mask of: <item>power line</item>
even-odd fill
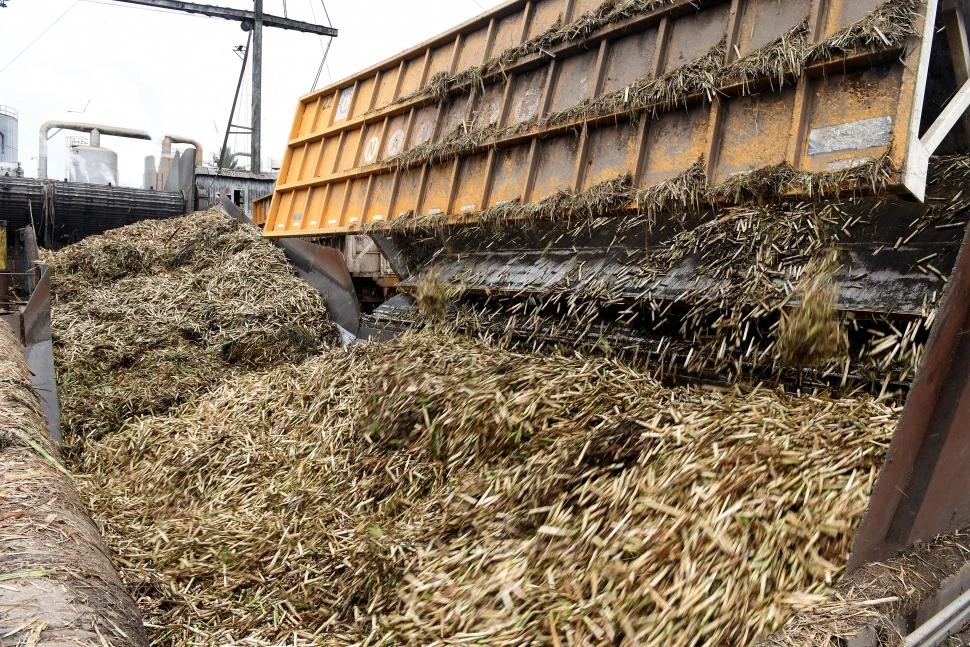
[[[36,37],[21,50],[2,68],[0,68],[0,75],[12,65],[47,33],[78,5],[81,0],[74,0],[76,1],[61,14],[51,23]]]
[[[129,9],[158,13],[168,15],[174,15],[178,12],[172,10],[162,9],[136,5],[119,4],[116,2],[110,2],[103,0],[79,0],[82,2],[113,7],[121,7]]]
[[[322,63],[321,67],[325,65],[327,70],[329,82],[330,80],[331,84],[333,80],[329,65],[328,56],[330,49],[334,39],[332,37],[328,42],[326,50],[323,54]],[[332,26],[333,24],[330,17],[324,0],[320,0],[320,1],[328,26]],[[314,84],[316,87],[320,73],[318,72],[317,76],[318,78]]]

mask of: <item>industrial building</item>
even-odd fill
[[[202,210],[219,205],[221,198],[225,197],[242,211],[248,219],[252,217],[252,202],[272,194],[277,181],[278,171],[255,173],[247,170],[229,169],[219,169],[207,166],[200,166],[195,169],[196,210]]]
[[[32,225],[42,246],[54,248],[145,218],[163,218],[184,213],[193,207],[191,191],[157,191],[119,186],[118,153],[100,144],[102,136],[123,137],[150,141],[151,136],[144,131],[107,125],[68,121],[48,121],[42,124],[38,134],[39,152],[36,178],[26,177],[17,155],[19,124],[16,111],[6,107],[0,119],[6,154],[6,169],[0,175],[0,219],[13,229]],[[65,180],[49,179],[47,146],[50,132],[54,129],[88,133],[88,138],[75,137],[69,140],[69,161]]]

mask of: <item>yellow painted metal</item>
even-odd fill
[[[264,227],[272,198],[272,194],[258,198],[252,202],[252,212],[251,210],[253,224],[259,227]]]
[[[670,79],[718,51],[721,72],[764,53],[768,48],[802,33],[808,46],[833,38],[884,7],[884,0],[668,0],[641,4],[641,11],[598,27],[580,38],[548,44],[548,31],[562,25],[583,25],[605,5],[596,0],[513,0],[446,33],[341,82],[300,99],[277,186],[264,219],[266,236],[319,236],[379,228],[404,215],[454,215],[457,222],[504,201],[534,202],[560,191],[582,191],[599,182],[628,175],[639,189],[671,179],[700,161],[710,186],[742,173],[787,163],[794,171],[821,172],[843,169],[888,155],[896,172],[894,186],[922,198],[927,158],[917,138],[937,0],[920,3],[914,27],[921,34],[902,44],[890,42],[810,60],[782,76],[763,74],[743,83],[726,75],[715,77],[716,92],[692,92],[673,105],[626,106],[638,84],[662,77]],[[404,168],[398,156],[439,146],[469,133],[475,139]],[[421,90],[450,76],[456,82],[446,96]],[[584,107],[611,96],[610,109],[590,114]],[[501,57],[502,66],[487,66],[484,77],[471,72]]]
[[[6,222],[0,222],[0,271],[5,271],[8,269],[7,260],[8,253],[7,232]]]

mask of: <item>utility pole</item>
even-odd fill
[[[252,173],[259,173],[261,169],[261,106],[263,33],[263,0],[254,0],[253,43],[253,79],[252,102],[251,151],[250,165]]]
[[[255,173],[261,172],[261,123],[263,26],[298,31],[322,36],[337,37],[338,31],[334,28],[295,20],[285,17],[266,15],[263,11],[263,0],[254,0],[254,11],[249,11],[177,0],[115,0],[120,2],[226,19],[240,22],[243,29],[247,31],[252,30],[253,78],[251,139],[251,170]],[[0,0],[0,6],[5,6],[6,0]]]

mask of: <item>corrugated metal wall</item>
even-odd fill
[[[122,187],[113,187],[76,183],[48,181],[30,178],[0,177],[0,220],[6,220],[9,227],[20,228],[34,222],[40,244],[47,247],[58,247],[104,231],[142,220],[171,217],[184,214],[185,204],[181,193],[152,191]]]
[[[199,209],[205,209],[218,204],[220,195],[227,195],[243,210],[247,217],[251,218],[252,201],[273,193],[276,182],[276,177],[269,174],[262,174],[258,177],[253,177],[248,172],[226,171],[219,175],[213,170],[196,169],[196,180],[197,205]]]

